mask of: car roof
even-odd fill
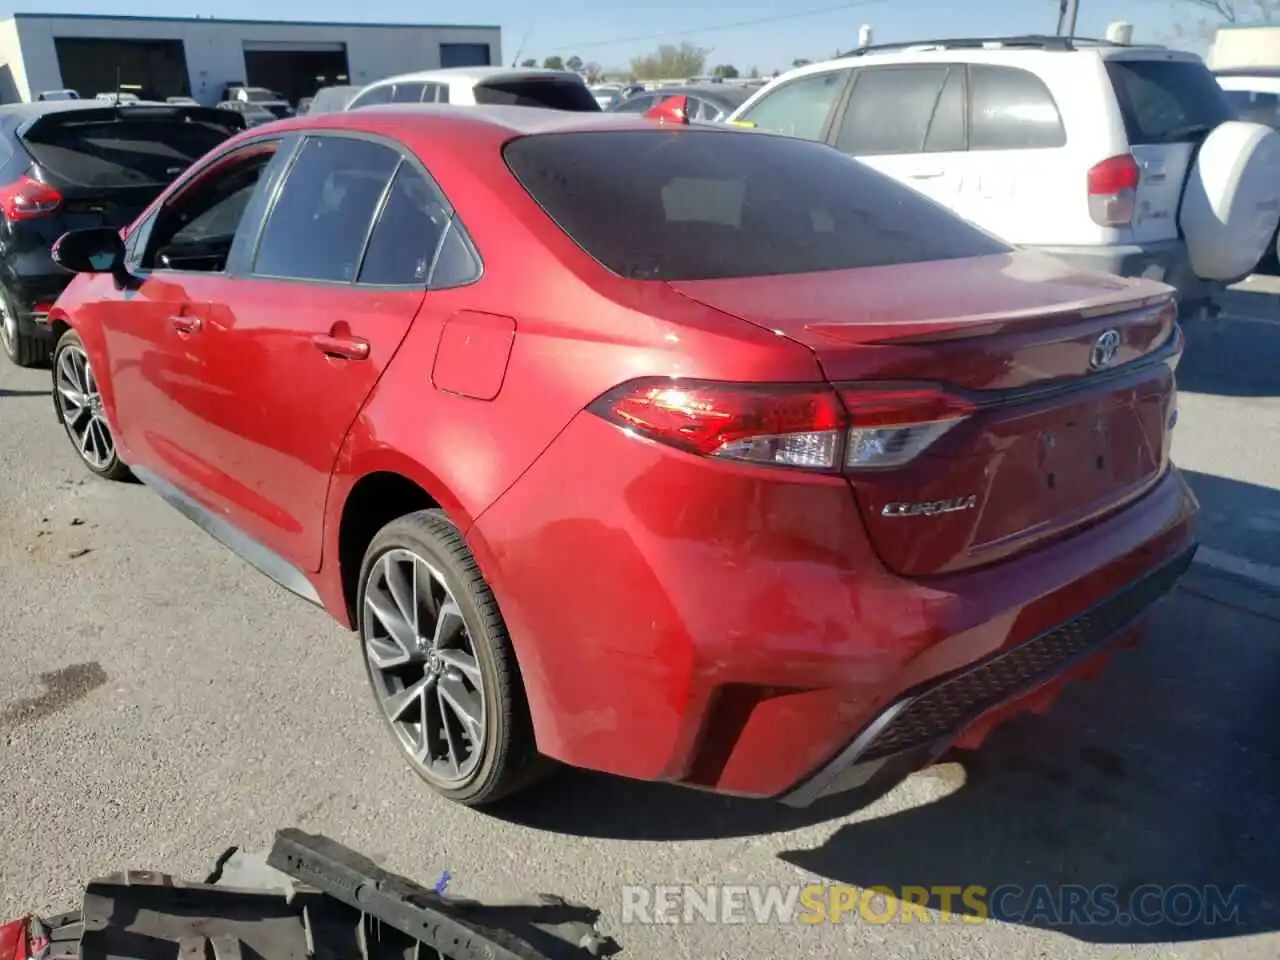
[[[496,79],[516,79],[534,77],[569,77],[580,78],[570,71],[545,68],[517,68],[497,66],[474,66],[470,67],[442,68],[413,72],[383,78],[366,85],[372,87],[400,83],[436,81],[440,82],[475,83]]]
[[[309,115],[276,122],[274,129],[318,130],[323,128],[392,133],[415,131],[448,133],[441,141],[453,142],[487,140],[500,143],[517,137],[563,133],[661,129],[661,124],[640,115],[599,111],[567,111],[530,107],[499,105],[468,106],[406,103],[373,105],[358,110]],[[743,133],[742,129],[713,124],[696,124],[689,128],[704,131]],[[750,131],[748,135],[773,135],[767,132]]]

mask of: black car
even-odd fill
[[[643,113],[672,97],[683,96],[688,97],[688,112],[691,120],[703,122],[721,122],[756,91],[742,86],[730,84],[691,84],[666,87],[655,90],[644,90],[612,104],[609,108],[609,112]]]
[[[68,230],[96,226],[125,227],[178,175],[204,153],[246,127],[239,113],[196,106],[143,103],[112,105],[91,101],[57,101],[0,106],[0,344],[11,361],[24,367],[47,361],[52,344],[45,319],[50,306],[74,275],[53,263],[49,252],[54,242]]]

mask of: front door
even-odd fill
[[[209,304],[202,335],[213,387],[206,419],[229,479],[217,492],[229,519],[251,537],[303,570],[318,570],[321,557],[323,515],[330,477],[344,438],[407,332],[424,299],[432,258],[448,217],[443,199],[420,168],[389,144],[328,134],[304,140],[274,203],[252,259],[233,268],[236,275]]]
[[[201,421],[208,413],[210,382],[199,336],[210,300],[227,280],[227,267],[234,243],[245,238],[242,228],[250,204],[261,197],[279,145],[274,139],[240,147],[212,164],[149,216],[128,241],[128,263],[133,287],[102,313],[101,329],[109,365],[115,430],[131,465],[154,471],[192,495],[202,498],[216,456],[199,445]]]

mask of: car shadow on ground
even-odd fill
[[[886,784],[797,811],[768,801],[748,801],[576,771],[564,771],[542,789],[515,799],[495,814],[542,830],[615,839],[683,841],[776,834],[844,820],[818,847],[779,850],[779,859],[832,882],[862,887],[923,888],[929,906],[980,919],[982,910],[945,895],[945,887],[985,888],[978,900],[995,916],[1018,925],[1049,929],[1098,944],[1184,942],[1280,931],[1280,597],[1235,605],[1224,599],[1229,582],[1198,563],[1155,614],[1149,634],[1138,648],[1118,653],[1098,680],[1073,684],[1046,715],[1015,717],[975,752],[952,752],[949,763],[918,774],[954,788],[940,800],[910,807],[911,784],[876,809],[866,808],[886,792]],[[1280,492],[1192,473],[1205,506],[1239,501],[1280,508]],[[1082,889],[1089,900],[1078,909],[1070,905]]]
[[[1232,397],[1280,397],[1280,295],[1232,289],[1224,302],[1224,314],[1215,320],[1190,319],[1182,324],[1187,344],[1176,374],[1180,391]],[[1258,319],[1239,319],[1240,315]]]

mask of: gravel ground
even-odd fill
[[[974,755],[923,772],[866,806],[847,799],[804,812],[569,771],[498,818],[457,808],[433,797],[405,767],[376,719],[351,635],[255,573],[140,486],[98,482],[81,469],[53,419],[46,372],[0,367],[0,579],[5,607],[0,649],[0,915],[68,908],[86,878],[123,867],[152,868],[198,880],[227,845],[264,846],[282,825],[324,832],[429,885],[447,868],[456,892],[492,901],[548,891],[597,907],[626,954],[638,958],[906,957],[951,960],[958,956],[1257,958],[1280,956],[1280,803],[1280,578],[1280,457],[1280,325],[1261,309],[1254,319],[1191,332],[1177,451],[1205,505],[1207,556],[1157,614],[1146,644],[1119,657],[1103,678],[1071,690],[1046,717],[1017,719]],[[927,923],[652,925],[622,923],[623,885],[687,883],[913,885],[1113,885],[1123,894],[1147,884],[1242,887],[1236,922],[1215,925],[1057,924],[1042,916],[970,925],[930,910]]]

